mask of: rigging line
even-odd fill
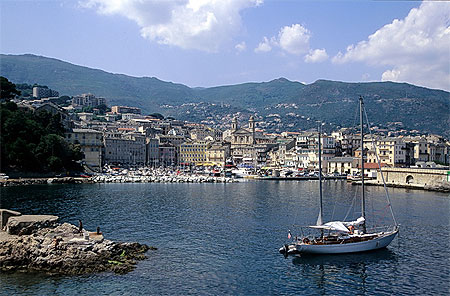
[[[379,168],[381,177],[382,179],[385,192],[388,203],[390,210],[395,226],[397,226],[398,225],[396,220],[394,214],[391,202],[387,188],[382,170],[381,163],[381,162],[378,155],[374,141],[374,138],[372,134],[370,123],[368,119],[367,113],[365,108],[365,106],[363,110],[364,112],[367,124],[371,137],[372,145],[375,149],[375,154]]]
[[[356,128],[355,129],[356,123],[356,122],[358,115],[359,108],[359,104],[355,104],[355,108],[353,122],[351,126],[351,131],[354,132]]]
[[[353,197],[351,205],[347,211],[347,212],[343,220],[344,221],[346,221],[351,210],[354,209],[354,205],[358,191],[359,191],[359,187],[357,187],[355,191],[354,197]]]

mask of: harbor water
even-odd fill
[[[135,241],[157,247],[158,251],[148,251],[148,259],[139,262],[135,270],[125,275],[106,273],[77,276],[53,276],[42,274],[16,273],[0,273],[0,295],[312,295],[448,295],[450,288],[450,201],[449,194],[392,188],[388,189],[397,220],[401,225],[399,235],[387,249],[362,254],[295,257],[284,258],[277,250],[288,241],[288,229],[294,236],[299,234],[297,225],[315,224],[318,212],[318,181],[249,181],[236,183],[189,183],[185,184],[141,183],[110,184],[38,185],[0,188],[0,207],[19,211],[24,214],[49,214],[59,216],[61,221],[77,224],[80,218],[86,230],[94,230],[99,226],[107,239],[122,241]],[[342,219],[351,203],[357,211],[360,186],[353,186],[343,181],[324,181],[325,220]],[[368,187],[367,213],[370,223],[380,224],[392,222],[382,187]]]

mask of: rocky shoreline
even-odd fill
[[[22,271],[31,272],[41,272],[49,274],[70,275],[77,275],[109,271],[121,274],[132,271],[136,266],[138,260],[146,259],[145,253],[150,249],[157,250],[144,244],[134,243],[115,242],[104,239],[101,233],[83,231],[80,233],[78,227],[68,223],[57,223],[55,218],[46,219],[53,216],[31,216],[10,217],[4,231],[0,229],[0,272]],[[40,219],[33,219],[29,217],[40,217]],[[26,223],[25,220],[33,220]]]
[[[89,178],[77,177],[66,177],[44,178],[28,178],[16,179],[0,180],[0,187],[48,184],[68,184],[113,183],[228,183],[237,182],[235,179],[222,177],[214,177],[198,175],[182,175],[178,176],[174,175],[148,176],[123,176],[101,175],[97,175]]]

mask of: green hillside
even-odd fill
[[[207,88],[190,88],[185,85],[162,81],[156,78],[143,77],[138,78],[75,65],[55,59],[32,55],[0,55],[0,74],[15,83],[42,84],[58,91],[63,95],[75,95],[88,92],[107,98],[109,104],[120,104],[141,107],[146,113],[159,112],[179,118],[199,121],[223,118],[231,112],[245,114],[257,114],[263,119],[270,114],[279,114],[286,124],[283,128],[293,130],[313,125],[313,120],[321,120],[333,126],[348,126],[354,124],[357,101],[361,94],[365,99],[366,107],[372,123],[387,127],[390,122],[401,122],[405,129],[416,130],[450,136],[450,117],[450,93],[445,91],[429,89],[404,83],[382,82],[354,83],[320,80],[308,85],[281,78],[261,83],[248,83]]]
[[[164,102],[172,104],[177,104],[182,103],[192,98],[192,89],[186,86],[162,81],[156,78],[143,77],[139,78],[120,74],[114,74],[99,70],[75,65],[55,59],[32,55],[0,55],[1,74],[15,83],[25,83],[46,85],[50,88],[59,91],[61,95],[76,95],[84,93],[92,93],[96,95],[108,98],[108,102],[113,104],[126,103],[129,105],[141,107],[154,106],[155,103]]]

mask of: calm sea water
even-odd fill
[[[227,184],[105,184],[83,185],[49,185],[22,187],[0,188],[0,208],[14,209],[26,214],[57,214],[62,221],[77,224],[78,219],[82,219],[86,229],[94,230],[99,225],[109,240],[136,241],[158,247],[158,251],[148,252],[148,259],[139,263],[135,271],[125,275],[106,273],[69,277],[16,273],[10,274],[0,273],[0,294],[7,295],[211,295],[448,295],[450,287],[450,197],[446,194],[398,189],[389,189],[397,219],[401,226],[400,234],[387,249],[363,254],[322,256],[286,259],[277,251],[287,240],[287,229],[294,230],[293,224],[304,225],[315,223],[317,215],[318,181],[283,182],[262,181]],[[326,211],[325,218],[342,218],[360,188],[343,182],[326,181],[324,185]],[[377,223],[389,218],[382,187],[368,187],[367,214]]]

